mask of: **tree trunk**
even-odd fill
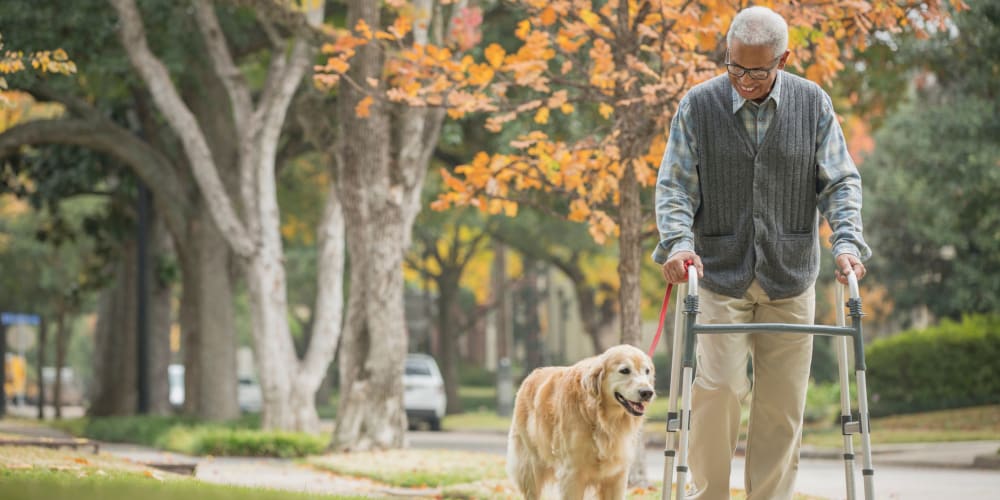
[[[185,390],[184,413],[209,420],[229,420],[240,416],[236,395],[236,347],[233,308],[233,292],[228,271],[230,250],[205,211],[195,211],[196,215],[189,221],[187,244],[178,248],[182,279],[184,284],[180,309],[180,319],[183,336],[182,346],[185,362]]]
[[[38,402],[37,411],[37,418],[42,421],[45,417],[44,412],[46,401],[44,378],[43,373],[46,360],[46,350],[47,352],[49,322],[42,318],[39,327],[39,339],[37,353]]]
[[[162,218],[155,210],[150,237],[150,264],[148,268],[149,298],[148,335],[148,359],[147,374],[149,397],[149,413],[155,415],[168,415],[171,411],[169,397],[168,366],[170,362],[170,349],[169,338],[172,319],[171,308],[171,300],[172,290],[170,284],[162,281],[158,274],[158,263],[171,253],[170,238]]]
[[[438,328],[440,335],[442,352],[440,357],[445,387],[447,403],[446,414],[457,414],[463,412],[462,403],[458,393],[459,379],[457,366],[458,362],[457,337],[454,327],[455,322],[452,316],[452,309],[454,305],[454,297],[458,290],[457,279],[450,279],[443,277],[439,282],[438,313]]]
[[[339,187],[344,203],[352,272],[348,320],[340,353],[341,371],[341,403],[331,447],[337,450],[360,450],[403,447],[407,420],[403,407],[402,377],[407,346],[403,308],[403,284],[402,267],[404,240],[409,238],[409,227],[404,224],[403,207],[407,186],[399,184],[405,169],[398,165],[394,173],[390,164],[390,144],[389,111],[384,103],[375,101],[367,118],[357,118],[355,108],[364,95],[348,85],[343,85],[338,103],[339,131],[336,155]],[[381,49],[374,43],[360,47],[352,61],[351,76],[357,81],[380,78],[382,71]],[[353,26],[361,19],[371,26],[380,26],[379,5],[365,0],[351,0],[348,4],[348,25]]]
[[[620,212],[620,234],[619,247],[620,259],[618,269],[620,280],[619,298],[621,307],[621,343],[638,346],[641,339],[641,290],[639,281],[641,265],[641,256],[642,210],[640,200],[640,187],[630,161],[619,184],[621,201]]]
[[[95,335],[95,357],[94,362],[95,384],[88,416],[118,416],[135,414],[137,406],[136,345],[135,329],[136,325],[136,277],[134,242],[130,241],[121,246],[121,259],[115,266],[113,283],[102,292]]]
[[[620,238],[619,242],[620,260],[619,264],[622,343],[633,345],[645,350],[639,343],[641,339],[641,290],[640,286],[642,215],[640,200],[640,186],[631,162],[628,162],[619,186],[621,199],[620,216]],[[638,437],[639,441],[630,469],[628,484],[633,487],[642,487],[649,484],[645,471],[645,459],[643,438],[640,430]]]
[[[56,344],[56,360],[55,367],[57,375],[55,380],[53,390],[55,419],[62,419],[62,380],[61,373],[65,364],[67,343],[66,320],[66,312],[64,307],[60,307],[57,317]]]

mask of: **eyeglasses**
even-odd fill
[[[737,64],[726,62],[725,65],[729,74],[738,79],[747,73],[751,79],[758,80],[765,80],[769,75],[771,71],[777,67],[781,55],[772,60],[775,62],[768,68],[746,68]]]

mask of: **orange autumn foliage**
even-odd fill
[[[625,174],[633,176],[643,186],[652,186],[665,143],[665,132],[680,99],[691,87],[723,72],[726,32],[738,5],[719,1],[686,2],[670,0],[514,0],[524,16],[512,34],[521,42],[512,52],[495,43],[485,47],[483,61],[475,61],[458,42],[445,47],[402,44],[397,27],[373,33],[373,39],[391,49],[384,87],[370,90],[376,98],[419,106],[445,106],[450,116],[457,119],[472,113],[487,113],[486,128],[497,133],[508,123],[519,118],[533,130],[512,141],[513,152],[482,153],[444,178],[448,188],[431,206],[439,210],[455,205],[472,205],[491,213],[512,213],[524,190],[536,190],[566,197],[569,219],[589,222],[593,237],[599,242],[618,233],[619,186]],[[896,32],[942,26],[946,17],[943,0],[891,1],[832,0],[818,3],[758,2],[779,11],[790,24],[790,69],[820,83],[829,83],[854,52],[864,48],[874,31]],[[357,27],[323,50],[330,56],[326,65],[317,68],[316,82],[334,85],[343,76],[356,43],[367,43],[365,27]],[[584,113],[595,123],[589,132],[578,137],[551,134],[556,110],[561,114]],[[398,23],[404,27],[412,23],[405,13],[408,2],[398,1]]]

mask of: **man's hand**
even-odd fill
[[[661,269],[665,280],[669,283],[682,283],[687,281],[687,270],[684,261],[692,260],[698,272],[698,278],[703,277],[703,266],[700,257],[693,252],[683,251],[677,253],[672,256],[663,264]]]
[[[847,272],[852,269],[859,282],[866,274],[866,268],[861,262],[859,258],[853,255],[844,253],[837,256],[835,260],[837,269],[835,272],[837,281],[844,285],[848,284]]]

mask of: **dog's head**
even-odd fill
[[[587,388],[599,399],[609,399],[615,401],[629,414],[635,416],[643,416],[647,405],[655,395],[654,386],[655,370],[651,359],[639,349],[630,345],[619,345],[609,349],[595,358],[584,381]]]

